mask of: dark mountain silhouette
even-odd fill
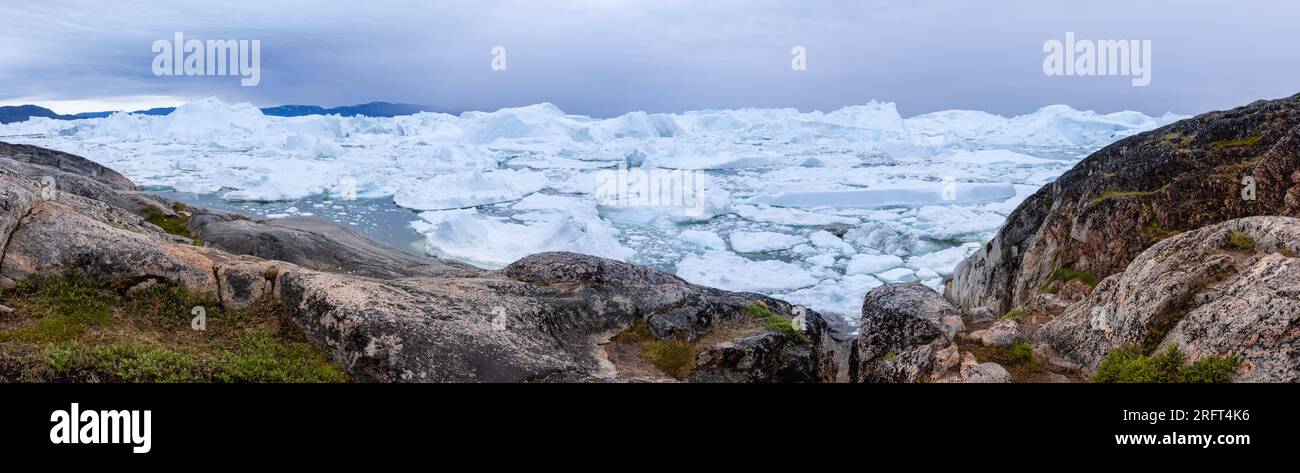
[[[452,111],[437,107],[410,104],[381,102],[373,102],[365,104],[327,108],[314,105],[284,105],[260,109],[265,115],[286,117],[315,115],[330,115],[380,117],[390,117],[408,115],[423,112],[457,113]],[[94,118],[102,118],[111,115],[114,111],[87,112],[70,115],[60,115],[46,108],[34,105],[22,105],[18,106],[0,106],[0,124],[26,121],[31,118],[38,117],[66,120]],[[129,113],[158,116],[169,115],[176,107],[160,107],[143,110],[138,110]]]

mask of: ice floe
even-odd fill
[[[0,140],[44,146],[81,155],[116,169],[146,188],[209,196],[246,207],[264,205],[267,218],[316,214],[375,232],[362,214],[353,215],[328,204],[328,199],[387,199],[410,211],[410,227],[422,234],[426,253],[496,268],[536,251],[573,251],[656,266],[699,284],[779,296],[824,312],[857,318],[864,292],[885,282],[918,281],[937,288],[962,258],[993,237],[1007,215],[1036,191],[1102,145],[1183,118],[1171,114],[1153,118],[1136,112],[1101,114],[1054,104],[1014,118],[959,109],[903,118],[893,103],[870,102],[828,112],[775,109],[702,110],[671,114],[631,113],[604,119],[569,114],[550,103],[457,115],[426,113],[388,118],[328,116],[270,117],[251,106],[206,99],[183,105],[167,117],[117,113],[104,118],[65,121],[40,118],[0,126]]]

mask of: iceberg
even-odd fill
[[[773,232],[741,232],[733,232],[729,237],[732,249],[740,253],[762,253],[789,249],[808,240],[802,237]]]
[[[185,104],[166,117],[117,113],[101,118],[62,120],[39,118],[0,126],[0,139],[70,152],[114,168],[142,186],[220,198],[242,206],[281,201],[275,209],[308,208],[296,201],[314,198],[391,199],[393,217],[421,233],[426,253],[496,269],[536,251],[571,251],[653,265],[697,283],[788,298],[823,312],[857,318],[865,291],[884,282],[918,280],[937,288],[961,258],[993,236],[1009,212],[1089,153],[1119,139],[1184,118],[1170,114],[1152,118],[1137,112],[1097,113],[1054,104],[1020,116],[1006,117],[977,111],[951,110],[904,118],[893,103],[873,101],[826,112],[754,108],[663,113],[632,112],[606,119],[572,115],[549,103],[462,114],[422,113],[398,117],[328,116],[279,117],[265,115],[254,106],[209,98]],[[653,199],[655,182],[703,183],[694,200]],[[365,232],[385,232],[374,215],[321,212]],[[312,212],[278,210],[260,213],[284,217]]]

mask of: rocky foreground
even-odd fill
[[[376,382],[578,382],[637,381],[759,382],[1298,381],[1300,371],[1300,219],[1300,100],[1299,96],[1199,116],[1107,146],[1022,203],[996,238],[957,268],[943,296],[920,284],[888,284],[866,294],[859,328],[768,297],[696,286],[661,270],[565,252],[530,255],[497,272],[405,253],[328,222],[303,218],[263,221],[183,205],[143,192],[120,174],[82,158],[41,148],[0,144],[0,304],[0,344],[0,379],[82,381],[284,381],[341,379]],[[215,315],[211,332],[189,330],[194,304]],[[113,303],[103,308],[67,294],[78,290]]]

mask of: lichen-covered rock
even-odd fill
[[[0,180],[4,180],[0,187],[0,263],[2,263],[6,247],[11,239],[13,232],[18,228],[20,221],[28,215],[37,199],[39,191],[28,181],[16,178],[15,174],[0,169]]]
[[[83,274],[113,278],[144,279],[156,277],[177,282],[197,292],[215,292],[216,280],[212,262],[201,249],[175,240],[135,215],[118,208],[70,194],[62,194],[58,200],[37,202],[11,235],[0,265],[0,274],[13,279],[24,279],[32,275],[63,272],[71,269]],[[0,188],[15,188],[14,180],[0,176]]]
[[[936,379],[957,364],[960,359],[954,341],[958,332],[964,331],[960,313],[939,294],[920,283],[887,284],[873,289],[865,296],[860,323],[860,332],[850,357],[850,379],[855,382],[913,382]]]
[[[467,265],[432,258],[415,256],[388,245],[363,236],[333,222],[307,217],[299,217],[258,222],[241,216],[224,212],[200,210],[190,219],[189,230],[208,245],[231,253],[255,256],[263,259],[283,261],[314,270],[385,279],[420,276],[470,276],[483,271]]]
[[[1039,329],[1033,337],[1041,356],[1055,364],[1091,374],[1108,351],[1120,346],[1131,345],[1157,350],[1173,344],[1180,346],[1191,360],[1209,355],[1236,355],[1246,362],[1235,378],[1241,381],[1300,381],[1300,317],[1300,225],[1300,219],[1284,217],[1248,217],[1209,226],[1161,241],[1134,259],[1125,271],[1104,279],[1091,294]]]
[[[760,383],[803,383],[820,381],[811,346],[792,344],[788,337],[775,333],[760,333],[708,347],[697,355],[695,365],[689,378],[691,382],[733,383],[737,382]]]
[[[223,307],[230,309],[246,309],[261,299],[273,296],[274,283],[282,266],[288,270],[288,265],[280,263],[245,257],[218,261],[215,269],[218,282],[218,295]]]
[[[1009,346],[1020,340],[1022,337],[1019,326],[1015,321],[1007,320],[999,320],[985,329],[972,332],[968,334],[969,338],[979,342],[983,345],[993,347],[1004,347]]]
[[[1011,214],[995,238],[955,268],[945,290],[946,297],[962,310],[987,305],[999,313],[1027,304],[1062,267],[1101,278],[1123,271],[1138,254],[1157,242],[1179,233],[1237,218],[1260,215],[1300,216],[1300,149],[1300,95],[1283,99],[1260,101],[1230,110],[1211,112],[1115,142],[1084,159],[1072,169],[1028,198]],[[1062,295],[1069,301],[1090,289],[1076,284]],[[1253,185],[1254,193],[1245,199],[1242,192]]]
[[[1013,382],[1012,377],[1008,371],[999,364],[991,362],[986,362],[977,364],[963,371],[962,376],[959,382],[964,383],[1009,383]]]

